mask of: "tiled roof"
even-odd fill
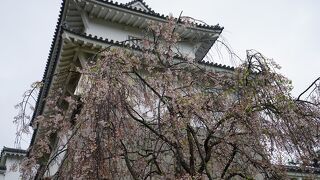
[[[103,3],[117,7],[123,8],[131,11],[138,12],[143,14],[148,15],[165,20],[169,17],[163,14],[157,13],[152,10],[148,12],[141,9],[139,9],[135,7],[130,6],[130,4],[135,3],[133,2],[139,1],[145,4],[143,1],[139,0],[133,1],[126,4],[119,3],[115,1],[109,0],[93,0],[102,3]],[[198,23],[195,23],[194,25],[199,28],[207,29],[212,30],[218,30],[222,31],[224,28],[219,26],[219,24],[215,25],[210,25]]]
[[[2,151],[1,152],[0,159],[2,159],[2,158],[5,153],[18,154],[26,154],[27,152],[26,150],[13,148],[3,147]]]
[[[48,56],[44,74],[43,75],[42,82],[46,84],[47,84],[49,80],[46,76],[48,75],[48,71],[50,67],[49,67],[51,63],[50,59],[52,59],[54,48],[55,45],[57,40],[60,39],[60,29],[62,22],[61,24],[62,19],[62,15],[66,0],[63,0],[63,3],[62,1],[60,11],[59,13],[58,22],[57,22],[53,38],[53,40],[50,47],[49,54]],[[47,91],[46,86],[43,86],[40,90],[37,100],[36,104],[35,109],[32,120],[34,120],[35,117],[39,112],[41,108],[40,109],[38,108],[40,105],[40,100],[41,98],[44,94]],[[33,137],[31,141],[32,143],[33,141]]]
[[[235,69],[235,67],[225,65],[217,63],[205,61],[203,60],[201,61],[199,61],[199,63],[207,66],[215,67],[227,70],[234,71]]]
[[[37,99],[35,108],[32,119],[30,124],[31,126],[36,116],[42,112],[43,108],[43,101],[40,100],[47,96],[49,85],[51,81],[51,77],[52,71],[49,75],[48,71],[54,68],[56,63],[57,55],[53,58],[52,57],[54,53],[54,48],[56,44],[60,44],[56,41],[60,41],[61,36],[60,32],[62,23],[62,16],[65,5],[67,0],[63,0],[61,4],[58,20],[53,37],[53,40],[51,44],[44,73],[43,76],[42,81],[44,84],[40,89]],[[32,136],[31,140],[30,145],[32,145],[35,139],[35,136],[37,132],[37,129],[35,129]],[[54,62],[53,64],[50,60],[51,58]]]
[[[3,156],[4,158],[5,154],[16,155],[21,156],[21,155],[23,156],[27,154],[27,151],[26,150],[13,148],[3,147],[3,148],[0,155],[0,162],[4,161],[3,160]],[[0,170],[6,170],[6,168],[2,163],[2,167],[0,164]]]
[[[13,148],[3,147],[2,151],[1,152],[2,155],[4,152],[16,153],[25,154],[28,152],[26,150]]]
[[[0,161],[0,172],[1,170],[3,174],[5,170],[6,171],[7,167],[6,169],[5,163],[6,161],[6,156],[10,155],[17,156],[25,156],[27,153],[27,151],[22,149],[17,149],[13,148],[3,147],[2,152],[1,150]]]

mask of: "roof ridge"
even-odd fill
[[[130,5],[134,3],[139,1],[140,2],[144,1],[142,0],[131,0],[131,1],[125,4],[126,5]]]
[[[224,69],[227,70],[229,70],[234,71],[235,69],[235,67],[233,66],[231,66],[219,63],[213,62],[202,60],[198,61],[199,64],[208,65],[206,66],[211,66]]]
[[[137,2],[139,2],[143,4],[145,8],[149,10],[150,12],[155,13],[153,9],[151,9],[149,5],[143,0],[133,0],[129,2],[124,5],[128,7]]]

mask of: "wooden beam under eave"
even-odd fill
[[[98,11],[98,9],[97,5],[94,4],[93,7],[89,12],[89,17],[92,18],[95,16],[96,11]]]
[[[60,62],[64,62],[63,63],[67,62],[71,59],[73,58],[74,54],[68,56],[62,57],[61,56]]]
[[[121,18],[120,18],[119,22],[121,25],[127,16],[126,12],[125,14],[124,12]]]
[[[132,16],[131,14],[130,17],[125,24],[127,25],[131,24],[134,18],[133,14]]]
[[[75,43],[74,45],[71,40],[67,38],[62,39],[64,40],[63,47],[64,50],[70,50],[76,47]]]
[[[66,69],[69,69],[71,64],[70,62],[68,65],[61,67],[59,67],[59,72],[66,72]]]
[[[68,24],[72,27],[79,26],[83,27],[84,25],[82,21],[77,21],[79,22],[71,22]]]
[[[78,22],[81,21],[81,17],[77,15],[78,16],[73,16],[69,15],[66,17],[66,21],[74,22]]]
[[[69,62],[71,61],[66,60],[62,61],[60,61],[59,66],[61,67],[66,66],[71,63]]]
[[[75,54],[74,55],[73,59],[71,61],[70,66],[68,72],[69,70],[69,72],[64,82],[63,89],[63,94],[65,94],[68,90],[69,92],[69,88],[68,85],[70,84],[70,80],[71,80],[73,75],[75,74],[76,68],[75,63],[78,57],[79,53],[79,49],[77,49]]]
[[[135,27],[136,27],[141,20],[141,17],[137,17],[132,26]]]
[[[103,17],[104,11],[105,13],[105,8],[103,7],[101,7],[98,12],[97,17],[98,18],[99,18]]]
[[[145,27],[147,25],[147,21],[143,19],[142,20],[143,22],[142,23],[139,27],[140,29]]]
[[[61,57],[64,58],[70,56],[72,56],[74,53],[74,49],[70,49],[72,50],[63,50],[62,54],[61,52]]]
[[[116,11],[114,16],[112,17],[111,22],[114,22],[118,16],[120,14],[118,13],[120,12]]]
[[[110,15],[110,12],[111,14],[113,10],[109,9],[106,9],[106,13],[103,19],[108,20],[108,19]]]
[[[91,48],[95,45],[93,43],[89,42],[85,42],[85,44],[87,47]]]
[[[68,16],[79,16],[80,14],[78,10],[68,10],[67,15]]]
[[[84,9],[84,10],[88,12],[88,11],[93,8],[93,5],[87,2],[85,2]],[[90,7],[91,5],[91,8]]]
[[[65,80],[69,73],[69,68],[61,70],[55,74],[56,79],[55,83],[56,81],[56,84],[58,84]]]
[[[193,30],[188,30],[187,34],[186,32],[185,38],[190,38],[192,36],[193,32]]]

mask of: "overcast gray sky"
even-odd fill
[[[296,95],[315,79],[320,76],[320,34],[320,1],[315,0],[200,0],[144,0],[147,4],[157,12],[164,14],[172,13],[177,17],[182,10],[184,15],[200,19],[211,25],[219,24],[225,28],[222,35],[235,52],[241,57],[245,57],[245,49],[256,49],[268,57],[272,58],[283,67],[281,73],[293,80],[294,90],[292,94]],[[43,73],[58,16],[61,0],[33,0],[23,1],[1,0],[1,7],[0,15],[1,19],[0,38],[0,112],[0,149],[4,146],[13,147],[15,135],[15,127],[12,123],[14,117],[17,112],[14,107],[21,99],[24,91],[29,88],[32,82],[41,80]],[[22,147],[27,148],[30,140],[26,138]],[[125,3],[129,0],[118,0],[118,2]]]

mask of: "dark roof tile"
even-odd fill
[[[211,62],[206,61],[202,60],[203,61],[199,61],[199,63],[205,65],[214,67],[219,68],[221,68],[227,70],[234,71],[235,69],[235,67],[225,65],[217,63]]]
[[[24,154],[28,152],[26,150],[13,148],[3,147],[1,154],[4,152],[19,153]]]

